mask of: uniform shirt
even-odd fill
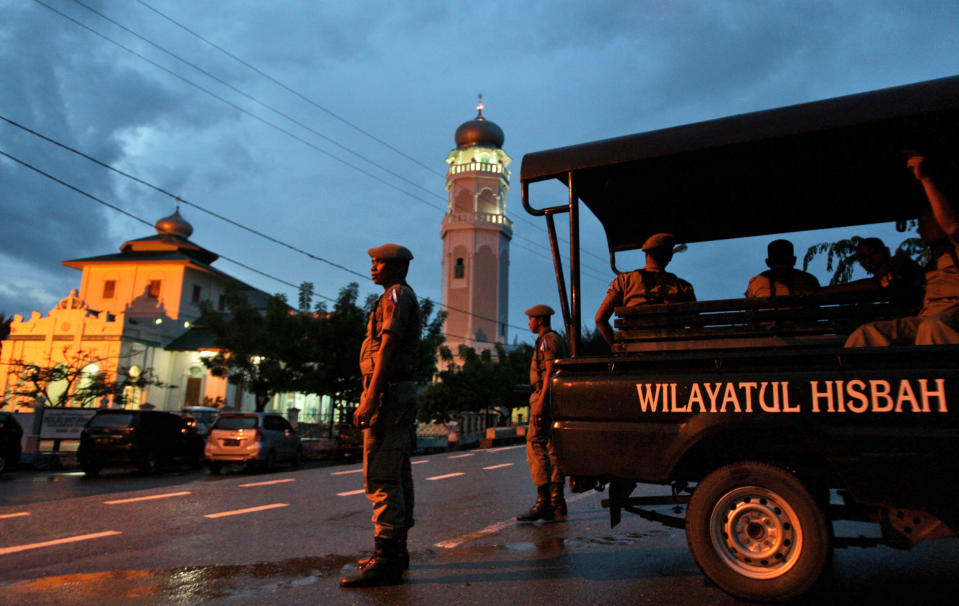
[[[403,381],[412,379],[421,328],[419,305],[415,294],[409,285],[404,282],[392,286],[381,296],[369,318],[366,337],[362,345],[360,359],[360,368],[363,375],[373,374],[376,355],[380,349],[384,332],[389,332],[397,339],[396,348],[393,358],[394,363],[390,374],[385,378],[389,381]]]
[[[754,298],[811,294],[820,289],[820,284],[815,276],[806,272],[793,268],[785,270],[779,269],[775,270],[770,269],[754,277],[749,281],[745,297]]]
[[[925,292],[922,309],[918,315],[923,316],[934,315],[948,311],[959,303],[959,244],[949,241],[948,246],[930,261],[925,274]]]
[[[658,303],[696,301],[692,285],[686,281],[669,272],[640,269],[631,272],[619,274],[612,282],[607,292],[607,296],[614,295],[612,302],[614,307]]]
[[[538,337],[536,341],[530,367],[530,384],[532,391],[530,402],[532,403],[546,386],[544,381],[548,378],[544,376],[547,362],[551,360],[565,356],[565,343],[557,332],[551,330]]]

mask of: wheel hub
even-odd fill
[[[710,517],[710,534],[717,553],[732,567],[742,574],[751,578],[773,578],[783,574],[795,564],[802,547],[802,533],[797,524],[797,516],[790,506],[778,495],[762,487],[741,487],[726,494],[719,500]]]

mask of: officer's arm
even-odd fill
[[[930,173],[924,167],[925,158],[921,156],[914,156],[909,158],[908,163],[916,178],[923,186],[935,218],[940,227],[952,242],[959,242],[959,215]]]
[[[615,306],[616,293],[608,293],[598,309],[595,318],[596,325],[600,333],[610,346],[613,346],[614,336],[613,329],[609,322],[610,318],[612,317]]]
[[[374,371],[369,384],[362,396],[360,406],[354,414],[354,422],[357,426],[364,427],[372,426],[376,421],[381,395],[384,391],[390,371],[393,366],[397,340],[393,333],[387,331],[383,333],[379,350],[374,359]]]
[[[531,415],[540,416],[544,414],[546,410],[546,405],[549,393],[550,381],[553,371],[553,358],[546,360],[542,377],[543,383],[542,388],[536,401],[532,403],[531,410]]]

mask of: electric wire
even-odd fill
[[[99,165],[161,193],[208,214],[270,241],[315,260],[320,261],[366,280],[371,280],[370,276],[330,261],[246,226],[171,193],[151,183],[116,168],[91,156],[26,127],[0,114],[0,119],[62,148],[77,154]],[[3,155],[81,194],[149,226],[154,225],[146,220],[94,196],[0,150]],[[228,257],[219,255],[225,260],[297,289],[299,286],[256,269]],[[437,302],[439,308],[466,314],[475,318],[499,324],[499,321],[471,312]],[[507,323],[508,327],[524,331],[525,328]],[[459,337],[468,340],[482,342],[490,342],[466,337]],[[323,296],[321,298],[334,301],[331,297]]]
[[[136,0],[139,4],[211,47],[293,95],[360,133],[435,175],[445,178],[445,174],[424,163],[364,129],[353,122],[341,116],[272,76],[207,38],[142,0]],[[509,219],[518,220],[539,229],[543,229],[543,225],[520,215]],[[609,260],[586,249],[582,249],[583,252],[605,263]]]
[[[335,146],[357,157],[396,178],[444,202],[443,198],[434,192],[326,136],[297,119],[252,96],[206,70],[187,60],[78,0],[72,0],[77,4],[169,56],[186,65],[255,103],[269,110]],[[382,179],[377,176],[310,143],[285,129],[258,116],[147,58],[141,54],[97,31],[48,5],[41,0],[33,1],[159,69],[173,76],[254,119],[289,136],[330,157],[434,209],[445,211],[443,207],[429,202]],[[587,275],[596,279],[606,281],[594,268],[586,265]],[[526,240],[539,248],[547,248],[543,244],[514,233],[514,238]],[[542,227],[524,218],[524,222],[538,228]],[[604,259],[584,249],[581,251],[602,260]],[[538,251],[529,251],[544,257],[550,259]],[[434,174],[445,176],[437,171],[430,169]],[[384,142],[391,150],[395,148]]]
[[[0,155],[5,157],[73,191],[131,219],[151,227],[155,225],[147,220],[65,181],[19,158],[0,149]],[[288,281],[223,255],[217,255],[222,259],[252,272],[298,290],[299,286]],[[443,333],[447,335],[471,342],[494,344],[498,342]],[[314,291],[312,295],[336,303],[336,299]],[[443,307],[442,303],[433,303],[438,307]],[[428,300],[421,297],[421,301]]]

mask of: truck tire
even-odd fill
[[[742,599],[764,601],[785,601],[803,594],[814,586],[831,558],[830,526],[819,505],[798,478],[778,467],[754,460],[727,465],[711,473],[696,487],[689,501],[686,519],[687,542],[698,565],[706,576],[727,593]]]

